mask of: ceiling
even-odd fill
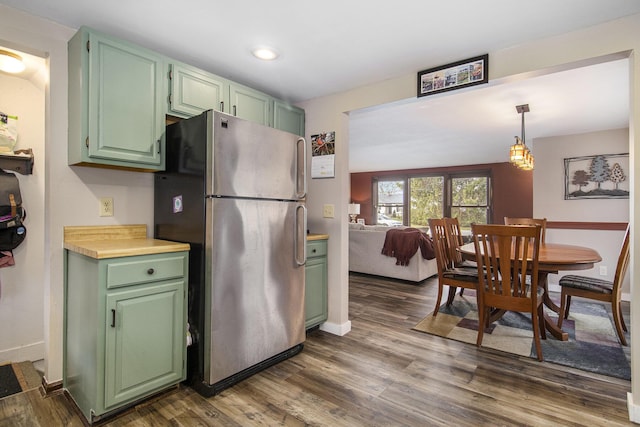
[[[350,113],[349,170],[355,172],[437,167],[471,164],[508,162],[508,147],[516,142],[514,136],[521,136],[523,116],[516,111],[516,105],[528,104],[530,111],[525,114],[525,140],[535,156],[536,139],[548,137],[624,128],[629,125],[629,62],[626,58],[520,80],[474,87],[464,90],[444,93],[440,96],[430,96]]]
[[[507,0],[482,0],[482,8],[475,0],[461,0],[447,10],[440,0],[408,0],[389,2],[326,0],[319,2],[288,0],[269,2],[258,0],[185,0],[178,2],[163,0],[110,1],[86,0],[0,0],[2,4],[75,28],[85,25],[149,48],[293,103],[324,96],[392,78],[410,75],[421,70],[590,26],[640,12],[640,0],[541,0],[526,2]],[[625,100],[614,100],[615,92],[627,97],[629,92],[615,83],[628,84],[628,73],[619,78],[592,70],[587,78],[569,71],[516,82],[478,86],[449,95],[442,94],[354,113],[350,139],[351,171],[425,167],[438,163],[468,163],[463,154],[478,146],[483,147],[482,155],[475,155],[473,163],[503,161],[506,148],[520,132],[520,118],[514,106],[528,102],[532,111],[525,116],[527,139],[591,129],[598,123],[606,128],[624,127]],[[281,55],[277,60],[266,62],[255,59],[250,52],[255,46],[273,46]],[[600,69],[606,73],[625,73],[623,65],[608,64],[617,69]],[[444,145],[454,155],[439,159],[436,155]],[[612,109],[619,115],[605,122],[604,118]],[[597,105],[597,111],[587,110],[590,105]],[[499,145],[502,158],[495,158]],[[597,93],[593,86],[604,86]],[[573,92],[561,93],[570,86]]]

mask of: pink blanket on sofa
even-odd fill
[[[385,241],[381,253],[384,255],[394,257],[397,259],[396,265],[400,265],[405,266],[409,265],[409,261],[415,254],[420,247],[422,257],[427,260],[435,258],[435,254],[431,238],[426,234],[415,228],[406,228],[400,229],[392,228],[386,232]]]

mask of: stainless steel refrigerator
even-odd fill
[[[188,330],[192,343],[188,348],[188,380],[199,393],[210,396],[268,366],[298,353],[305,338],[304,317],[304,266],[306,259],[306,146],[304,138],[211,110],[198,116],[180,121],[166,128],[166,171],[155,174],[154,233],[156,238],[190,243]]]

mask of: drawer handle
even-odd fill
[[[111,309],[112,318],[110,327],[116,328],[115,327],[116,309]]]
[[[153,268],[149,268],[147,271],[147,274],[150,275],[154,274],[154,272],[155,272]]]
[[[316,253],[318,251],[316,249],[312,249],[312,253]]]

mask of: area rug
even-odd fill
[[[0,366],[0,399],[14,394],[34,388],[37,388],[41,382],[41,378],[31,362],[27,361],[26,362],[12,363]]]
[[[547,333],[547,339],[542,341],[542,349],[544,361],[623,379],[631,380],[630,355],[619,343],[611,315],[605,304],[575,299],[571,301],[570,317],[564,321],[562,328],[569,336],[569,341],[560,341]],[[431,313],[415,326],[414,330],[440,336],[475,345],[477,337],[478,317],[475,292],[466,289],[463,296],[456,295],[453,303],[448,308],[444,303],[440,308],[438,315],[434,318]],[[485,331],[482,346],[522,356],[536,358],[530,315],[522,313],[507,312],[501,319],[495,322]],[[557,321],[557,314],[548,312],[553,320]],[[626,339],[630,344],[630,337],[627,332]]]

